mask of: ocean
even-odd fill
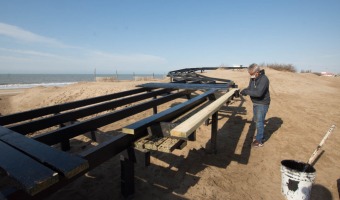
[[[156,74],[120,74],[116,75],[108,74],[96,74],[96,76],[93,74],[0,74],[0,89],[16,89],[29,88],[39,86],[43,86],[47,87],[52,86],[63,86],[80,82],[95,82],[96,77],[114,77],[119,79],[117,80],[133,80],[137,77],[152,77],[156,79],[162,79],[166,75]]]

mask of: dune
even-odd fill
[[[270,69],[265,69],[270,82],[271,102],[267,116],[265,129],[266,141],[263,148],[251,148],[251,143],[255,133],[255,129],[252,123],[252,104],[249,97],[235,98],[228,107],[222,107],[219,113],[217,154],[207,154],[205,150],[209,145],[210,135],[210,126],[201,126],[197,131],[197,140],[188,142],[187,146],[181,150],[176,150],[171,154],[156,152],[152,152],[151,165],[145,168],[141,163],[137,163],[135,172],[136,182],[134,199],[285,199],[281,193],[281,175],[280,168],[282,160],[289,159],[306,162],[309,158],[329,128],[333,124],[340,126],[340,78],[328,77],[321,77],[311,74],[303,74],[277,71]],[[18,94],[8,95],[0,93],[0,113],[3,115],[51,105],[58,104],[131,89],[143,81],[131,81],[129,82],[107,82],[81,83],[60,87],[41,87],[26,89]],[[124,199],[120,193],[120,174],[119,155],[111,159],[50,196],[48,200],[61,199]],[[316,177],[312,192],[312,199],[334,199],[338,198],[337,180],[340,179],[340,156],[338,148],[340,141],[339,128],[336,128],[323,147],[323,152],[318,158],[314,166],[316,170]],[[202,75],[233,80],[241,89],[247,86],[250,77],[245,70],[216,70],[204,72]],[[140,119],[143,115],[136,115],[128,119],[101,128],[102,132],[118,131],[123,126]],[[164,105],[159,109],[167,109],[171,104]],[[71,151],[76,151],[74,146]]]

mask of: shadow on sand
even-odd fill
[[[241,96],[241,99],[235,99],[231,105],[222,107],[218,116],[219,120],[223,118],[227,118],[227,120],[218,131],[217,142],[217,154],[210,154],[205,150],[210,148],[210,140],[206,143],[206,148],[194,149],[189,150],[187,157],[175,155],[171,153],[152,152],[152,156],[161,162],[166,163],[169,167],[165,167],[152,164],[146,169],[140,170],[136,174],[136,187],[145,191],[156,191],[165,195],[164,198],[179,199],[183,199],[180,195],[185,194],[189,188],[196,184],[200,178],[198,174],[209,166],[214,166],[220,168],[227,168],[231,161],[235,161],[241,164],[247,164],[251,153],[251,144],[256,130],[255,125],[252,121],[248,121],[243,115],[246,115],[247,109],[243,106],[244,100]],[[283,123],[282,119],[278,117],[273,117],[266,120],[265,135],[267,141],[270,139],[271,135],[279,129]],[[245,139],[241,138],[242,133],[246,126],[249,126]],[[241,149],[237,149],[238,144],[241,143]],[[210,131],[206,134],[210,135]]]
[[[318,184],[313,184],[311,192],[311,200],[318,200],[320,199],[325,200],[329,200],[336,199],[338,198],[333,198],[332,194],[331,193],[327,188],[322,185]]]

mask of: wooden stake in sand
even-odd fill
[[[333,124],[325,135],[323,139],[322,139],[320,143],[315,150],[309,159],[306,166],[304,172],[308,167],[308,166],[312,165],[312,164],[316,158],[318,154],[319,151],[323,145],[326,140],[334,129],[335,127],[335,125]]]

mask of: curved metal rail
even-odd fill
[[[168,72],[167,76],[171,78],[171,82],[189,82],[208,83],[214,83],[218,82],[229,83],[233,83],[231,80],[208,77],[200,74],[197,74],[196,71],[204,72],[206,70],[228,69],[241,69],[246,68],[246,67],[239,66],[241,67],[211,67],[191,68],[186,68],[172,71]]]

